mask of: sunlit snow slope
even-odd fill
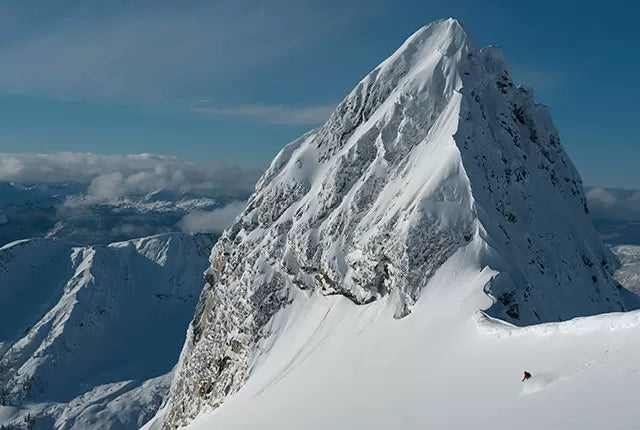
[[[31,425],[41,429],[137,428],[154,415],[169,387],[171,371],[183,342],[185,330],[199,294],[202,273],[208,265],[207,259],[215,237],[206,234],[192,235],[175,233],[116,243],[106,246],[76,247],[62,240],[47,238],[18,241],[0,248],[0,425],[16,425],[18,429]]]
[[[393,308],[384,300],[360,307],[340,296],[326,297],[316,294],[309,298],[303,297],[277,314],[270,327],[274,334],[269,341],[261,344],[249,378],[243,388],[215,410],[208,410],[186,428],[190,430],[224,429],[333,430],[443,429],[524,430],[628,430],[640,428],[640,414],[636,405],[640,390],[640,312],[614,313],[519,328],[488,319],[480,314],[469,314],[471,304],[460,301],[459,305],[450,304],[452,280],[458,287],[454,297],[466,287],[481,287],[493,274],[478,268],[459,271],[456,263],[473,263],[461,253],[442,267],[408,317],[393,320]],[[524,369],[534,376],[525,383],[521,382]]]
[[[248,428],[257,403],[265,402],[265,428],[355,428],[348,423],[362,423],[360,428],[375,428],[363,415],[384,416],[390,426],[398,407],[424,415],[430,402],[446,423],[445,408],[459,391],[441,387],[448,378],[459,380],[441,369],[447,362],[484,376],[470,377],[474,396],[492,383],[482,366],[491,366],[487,355],[500,341],[476,328],[477,312],[520,326],[567,320],[574,317],[635,308],[637,299],[613,280],[611,254],[601,243],[591,224],[581,179],[562,147],[548,108],[534,103],[532,91],[514,84],[499,47],[478,49],[465,29],[454,19],[429,24],[415,33],[392,55],[367,75],[338,106],[326,124],[284,147],[261,179],[245,210],[214,246],[206,284],[188,334],[165,409],[159,420],[168,429],[187,424],[203,410],[216,410],[228,400],[239,407],[224,406],[210,418],[220,428]],[[495,360],[505,370],[504,384],[516,383],[523,365],[546,371],[543,357],[540,362]],[[284,408],[293,395],[295,412],[315,409],[291,427]],[[523,359],[536,349],[520,349],[517,358]],[[469,422],[486,419],[479,408]],[[311,363],[304,370],[296,368],[298,362]],[[300,339],[300,348],[291,350],[294,339]]]

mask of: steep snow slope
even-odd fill
[[[208,264],[207,258],[215,238],[210,235],[167,234],[103,246],[75,247],[62,240],[41,238],[16,242],[0,248],[0,405],[0,423],[22,423],[28,417],[42,428],[137,428],[154,414],[169,386],[171,370],[183,341],[186,327],[198,297],[202,273]]]
[[[452,284],[460,293],[467,287],[481,288],[493,275],[490,270],[474,267],[473,244],[465,251],[460,251],[439,269],[409,315],[402,319],[393,319],[393,305],[388,297],[366,306],[358,306],[341,296],[325,296],[298,291],[292,304],[276,315],[270,326],[274,336],[258,345],[259,355],[253,363],[251,376],[241,390],[215,410],[207,409],[186,430],[224,429],[335,430],[437,429],[528,430],[550,429],[557,430],[637,429],[640,416],[636,406],[640,386],[640,312],[614,313],[519,328],[468,311],[482,302],[443,305],[441,300],[450,298]],[[524,369],[530,371],[534,377],[525,383],[521,382]],[[159,421],[144,428],[158,430],[161,426]]]
[[[223,235],[213,250],[206,284],[187,337],[164,415],[165,429],[185,424],[205,408],[217,408],[230,396],[238,392],[265,354],[266,345],[284,335],[273,328],[273,320],[307,295],[341,295],[360,305],[383,299],[395,318],[409,317],[417,301],[435,300],[449,317],[464,320],[483,308],[489,315],[520,325],[563,320],[578,316],[623,310],[636,306],[635,300],[613,280],[611,256],[593,231],[580,178],[561,145],[547,107],[535,104],[530,90],[514,85],[499,47],[477,48],[460,23],[451,19],[430,24],[412,35],[395,53],[363,79],[335,110],[326,124],[284,147],[261,179],[245,211]],[[432,281],[435,273],[459,254],[466,255],[448,274],[448,288],[436,288]],[[468,282],[480,273],[487,274],[481,282]],[[471,270],[470,280],[458,274]]]

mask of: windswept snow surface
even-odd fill
[[[34,426],[44,429],[86,429],[93,428],[136,429],[154,415],[170,385],[172,369],[184,339],[184,334],[200,292],[201,281],[215,237],[207,234],[194,235],[174,233],[116,243],[106,246],[76,247],[63,240],[46,238],[19,241],[0,247],[0,425]]]
[[[489,371],[495,364],[518,374],[528,365],[534,373],[561,374],[567,369],[551,369],[541,355],[540,362],[523,360],[536,350],[526,350],[511,363],[487,360],[494,349],[508,355],[497,340],[488,341],[486,350],[470,320],[480,310],[492,317],[520,326],[568,320],[576,317],[638,308],[638,299],[613,280],[614,259],[593,230],[581,178],[563,149],[548,108],[534,102],[532,91],[514,84],[499,47],[478,48],[460,23],[450,18],[423,27],[359,83],[324,124],[285,147],[259,181],[246,209],[214,246],[206,284],[188,333],[164,413],[165,430],[188,424],[202,411],[223,407],[213,415],[222,428],[260,423],[262,428],[339,428],[353,428],[366,413],[379,417],[376,426],[392,424],[395,416],[428,414],[429,405],[443,410],[440,425],[454,418],[468,424],[487,419],[488,395],[466,420],[444,412],[455,393],[468,400],[482,388],[489,390],[497,374]],[[455,364],[475,387],[464,393],[442,386],[459,377],[441,370],[446,363]],[[298,416],[306,425],[283,424],[285,412],[275,406],[295,396],[295,410],[315,410]],[[233,412],[227,401],[240,405],[242,417]],[[455,354],[468,355],[467,367]],[[301,341],[298,351],[288,349]]]
[[[640,428],[640,413],[636,407],[640,391],[640,312],[612,313],[561,322],[519,327],[491,319],[480,312],[469,314],[469,309],[486,306],[485,298],[466,294],[482,287],[493,274],[486,269],[473,268],[472,248],[457,254],[438,271],[408,317],[393,320],[393,307],[388,298],[365,306],[357,306],[344,297],[297,291],[292,304],[277,314],[271,323],[272,337],[258,345],[255,360],[251,364],[251,376],[240,391],[215,410],[207,410],[185,428],[191,430],[225,429],[332,430],[444,429],[529,430],[626,430]],[[534,376],[525,383],[521,382],[524,369]],[[160,429],[159,420],[144,428]]]

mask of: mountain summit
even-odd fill
[[[247,208],[214,246],[204,289],[187,337],[164,414],[164,427],[173,428],[188,422],[206,406],[215,408],[241,388],[256,365],[277,339],[276,317],[293,302],[309,300],[318,295],[341,295],[360,305],[384,301],[396,318],[409,317],[417,301],[435,301],[450,317],[468,320],[481,311],[489,316],[522,326],[629,308],[625,291],[612,279],[610,256],[592,228],[580,177],[564,150],[547,107],[534,103],[532,91],[514,84],[500,47],[477,48],[468,32],[453,18],[423,26],[354,88],[323,126],[308,133],[283,148],[259,182]],[[438,275],[447,282],[432,282]]]

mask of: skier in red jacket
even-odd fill
[[[523,382],[531,378],[532,375],[529,372],[525,371],[524,370],[524,375],[522,381]]]

